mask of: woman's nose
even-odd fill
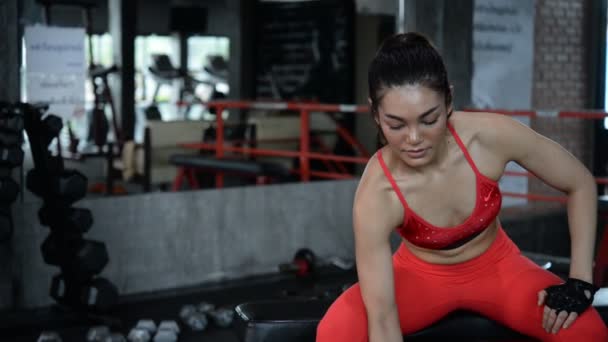
[[[407,140],[408,144],[414,145],[418,144],[422,141],[422,137],[419,130],[416,128],[413,127],[409,129],[407,133]]]

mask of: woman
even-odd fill
[[[385,145],[370,159],[356,192],[353,211],[356,257],[359,282],[341,295],[332,305],[318,326],[317,341],[403,341],[403,335],[423,329],[452,311],[459,309],[474,311],[526,335],[545,341],[608,341],[608,332],[598,313],[590,306],[596,289],[592,284],[592,264],[595,239],[597,190],[593,177],[583,165],[558,145],[505,115],[453,112],[451,90],[442,58],[426,38],[416,32],[394,35],[383,44],[369,67],[369,103]],[[564,281],[525,258],[503,230],[497,217],[502,201],[497,182],[509,161],[515,161],[547,183],[567,194],[572,257],[569,278]],[[403,236],[403,242],[395,254],[391,255],[389,236],[394,228]]]

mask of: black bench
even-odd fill
[[[279,342],[283,341],[298,342],[315,342],[316,329],[319,322],[331,304],[332,300],[307,299],[287,300],[274,300],[260,301],[240,304],[236,308],[236,325],[242,342]],[[531,339],[482,316],[475,313],[464,311],[456,311],[434,324],[425,329],[403,337],[409,341],[417,341],[458,340],[475,341],[479,340],[488,341],[513,340],[524,341]],[[607,306],[596,307],[606,322],[608,318]],[[608,303],[602,303],[598,305],[604,305]]]
[[[222,159],[211,156],[184,154],[176,154],[170,156],[169,162],[178,167],[178,173],[173,184],[173,190],[178,190],[181,186],[184,178],[187,178],[192,188],[199,188],[195,173],[199,171],[207,171],[217,173],[230,174],[256,178],[258,184],[267,184],[273,182],[281,182],[290,178],[290,173],[288,169],[277,163],[267,162],[260,162],[251,160],[233,159]]]

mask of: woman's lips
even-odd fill
[[[406,154],[411,158],[416,159],[421,158],[425,156],[428,149],[424,148],[425,149],[415,149],[405,150]]]

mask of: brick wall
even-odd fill
[[[537,109],[583,109],[587,107],[590,90],[588,88],[588,72],[585,66],[587,60],[586,53],[586,45],[585,24],[588,11],[588,1],[582,0],[536,0],[534,65],[532,105]],[[593,156],[593,121],[580,119],[567,119],[537,118],[532,120],[532,128],[544,135],[556,141],[572,153],[590,168]],[[529,192],[544,193],[551,192],[548,188],[537,181],[530,181]]]

